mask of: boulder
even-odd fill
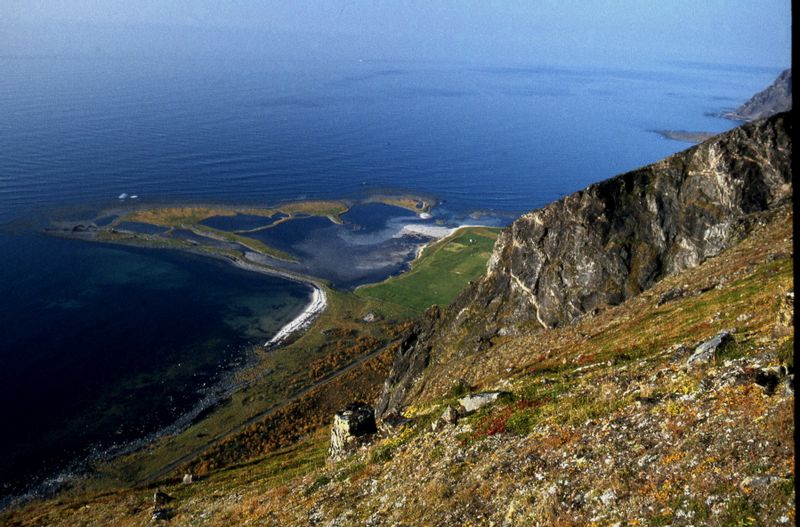
[[[398,413],[394,412],[383,417],[378,425],[379,431],[386,435],[394,435],[399,428],[411,422],[412,419],[407,418]]]
[[[187,484],[191,484],[193,481],[193,475],[190,473],[185,473],[182,479],[182,483]]]
[[[691,366],[697,366],[708,363],[715,359],[722,350],[735,342],[731,331],[726,330],[719,333],[710,339],[703,342],[697,346],[692,354],[687,360],[687,364]]]
[[[780,386],[783,388],[780,391],[781,394],[786,397],[790,397],[794,395],[795,389],[794,384],[794,374],[789,374],[781,380]]]
[[[685,285],[682,287],[677,287],[669,289],[661,294],[656,304],[656,307],[659,307],[671,301],[676,300],[683,297],[687,295],[688,289]]]
[[[508,392],[496,391],[484,392],[470,395],[463,397],[458,400],[459,404],[464,409],[464,413],[469,414],[477,410],[494,402],[502,396],[506,395],[510,395]]]
[[[361,402],[353,402],[341,411],[335,414],[331,432],[331,443],[329,451],[329,459],[336,461],[345,457],[356,447],[362,444],[377,432],[374,409],[368,404]]]
[[[785,327],[792,327],[794,320],[794,292],[788,292],[779,299],[779,305],[777,321],[780,326]]]
[[[456,424],[458,417],[458,413],[456,409],[452,406],[448,405],[445,409],[440,419],[441,419],[445,422],[450,425]]]
[[[160,490],[156,490],[154,493],[153,500],[154,505],[159,506],[174,500],[174,498],[166,493]]]
[[[789,480],[783,477],[767,475],[768,476],[754,476],[746,477],[740,484],[740,488],[744,490],[770,486],[774,484],[787,482]]]
[[[761,387],[767,395],[771,395],[775,392],[778,385],[787,374],[787,369],[783,366],[774,366],[766,368],[762,368],[755,373],[755,383]]]
[[[432,425],[432,430],[435,431],[456,424],[458,420],[459,415],[457,410],[452,406],[448,405],[445,409],[442,414]]]

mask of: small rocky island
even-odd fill
[[[679,130],[674,131],[670,130],[654,130],[654,132],[667,139],[690,143],[700,143],[709,139],[715,135],[717,135],[709,132],[694,132]]]

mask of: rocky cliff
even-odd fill
[[[790,68],[781,73],[777,79],[768,87],[755,95],[741,106],[732,112],[725,113],[723,116],[730,119],[745,121],[751,121],[767,117],[780,112],[788,111],[792,109],[792,72]]]
[[[424,373],[428,364],[461,361],[490,347],[495,341],[535,327],[550,328],[566,325],[641,293],[662,278],[697,265],[741,240],[750,230],[759,213],[790,202],[792,194],[791,143],[792,121],[790,112],[737,128],[654,164],[593,185],[518,219],[499,236],[486,275],[462,294],[444,315],[436,309],[406,335],[376,408],[383,415],[399,410],[410,394],[424,392],[431,379]]]

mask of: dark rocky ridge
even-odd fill
[[[774,82],[768,87],[755,95],[749,100],[732,112],[724,113],[722,116],[730,119],[744,121],[751,121],[767,117],[782,112],[792,110],[792,73],[791,68],[782,72]]]
[[[661,161],[593,185],[518,219],[499,236],[486,275],[463,293],[445,312],[433,310],[404,337],[376,408],[380,416],[399,410],[409,397],[424,390],[426,367],[451,360],[469,360],[469,354],[486,351],[492,344],[492,339],[536,327],[548,328],[566,325],[604,306],[618,304],[652,286],[659,279],[697,265],[743,239],[760,212],[790,203],[792,196],[791,142],[792,126],[791,113],[785,113],[738,128]]]

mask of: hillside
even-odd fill
[[[446,314],[432,313],[409,334],[395,362],[376,410],[384,415],[401,410],[407,397],[440,393],[450,380],[460,375],[458,366],[480,360],[498,341],[528,329],[564,326],[637,295],[665,277],[695,266],[741,240],[752,227],[755,214],[791,201],[791,114],[780,114],[770,119],[746,125],[646,167],[597,183],[518,219],[498,237],[487,274],[456,299]],[[429,363],[440,367],[424,369]]]
[[[432,308],[373,359],[392,366],[376,408],[384,418],[378,434],[364,437],[365,444],[339,462],[328,461],[329,427],[293,430],[291,446],[274,438],[332,396],[347,391],[386,367],[357,368],[247,432],[245,457],[234,439],[202,457],[203,476],[183,485],[180,470],[154,485],[107,493],[69,497],[33,503],[0,516],[3,525],[141,525],[151,521],[179,525],[785,525],[794,524],[793,229],[790,113],[739,128],[650,166],[604,181],[520,218],[498,237],[487,271],[446,308]],[[499,390],[497,399],[470,414],[461,406],[461,396]],[[365,398],[378,392],[373,379]]]
[[[767,117],[780,112],[788,111],[792,109],[792,73],[791,68],[782,72],[774,82],[770,86],[758,93],[735,110],[724,114],[722,116],[734,120],[747,121],[751,121]]]

